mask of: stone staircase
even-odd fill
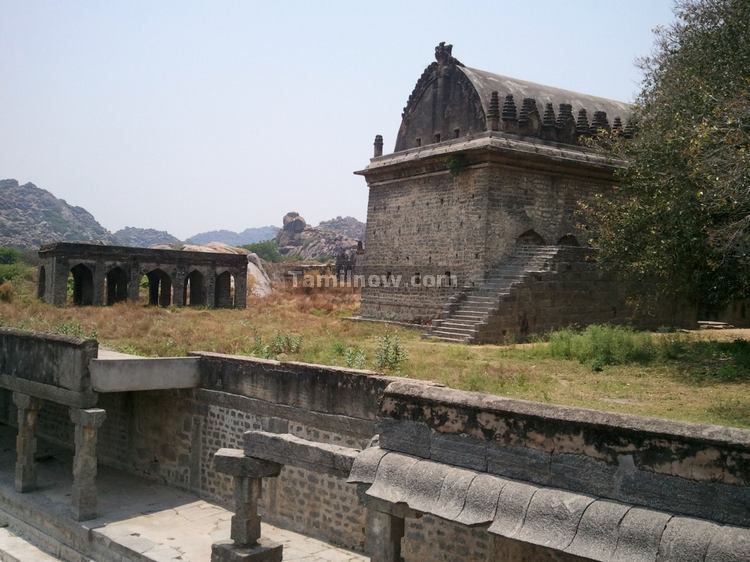
[[[561,248],[558,246],[520,244],[506,260],[492,269],[480,285],[465,288],[459,293],[450,297],[437,320],[433,321],[431,329],[427,337],[434,340],[458,343],[473,343],[482,325],[486,324],[489,317],[501,307],[503,299],[509,295],[514,287],[525,282],[531,274],[550,270],[553,260]]]

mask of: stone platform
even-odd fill
[[[14,490],[15,429],[0,425],[0,524],[57,559],[78,562],[91,559],[101,562],[160,561],[209,562],[211,554],[211,543],[229,538],[230,512],[218,505],[201,499],[193,494],[162,485],[113,469],[100,466],[97,480],[100,517],[84,522],[75,522],[70,511],[70,497],[72,485],[71,455],[68,451],[40,442],[38,454],[38,490],[20,495]],[[367,561],[366,557],[293,532],[263,523],[262,536],[284,545],[284,560],[317,562],[330,561]],[[4,544],[0,541],[0,560]],[[10,544],[19,543],[11,537]]]

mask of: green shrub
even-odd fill
[[[278,243],[274,240],[267,240],[260,242],[244,245],[243,248],[258,255],[263,260],[271,262],[280,262],[283,258],[278,249]]]
[[[0,264],[4,265],[8,265],[18,263],[21,259],[21,252],[12,248],[0,247]]]
[[[83,339],[96,339],[98,334],[96,330],[88,331],[78,322],[74,321],[66,321],[58,324],[52,328],[52,332],[56,334],[71,336]]]
[[[298,353],[302,347],[302,337],[295,334],[287,334],[277,333],[270,343],[265,343],[261,335],[255,335],[252,347],[247,351],[250,355],[266,359],[275,359],[282,354]]]
[[[271,347],[273,352],[277,355],[283,353],[289,354],[290,353],[297,353],[301,350],[302,344],[302,337],[295,334],[287,334],[277,333],[272,341]]]
[[[399,372],[403,364],[408,358],[407,353],[398,335],[394,332],[386,332],[384,335],[378,338],[377,347],[375,353],[375,369],[395,372]]]
[[[366,366],[367,357],[365,352],[357,346],[352,347],[345,348],[344,355],[345,363],[347,367],[357,369],[364,369]]]
[[[648,363],[656,357],[658,352],[650,334],[637,332],[627,327],[603,325],[591,325],[581,332],[570,329],[565,329],[552,332],[549,336],[548,352],[551,357],[577,360],[584,364],[590,364],[594,370],[601,370],[604,366],[611,365],[634,363]]]

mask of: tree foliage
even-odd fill
[[[656,291],[651,296],[666,294],[709,308],[720,306],[731,300],[750,296],[750,8],[749,0],[681,0],[675,6],[676,23],[657,30],[654,55],[639,61],[645,76],[641,93],[636,103],[637,136],[631,140],[609,137],[605,145],[628,163],[621,169],[615,197],[600,196],[587,206],[593,245],[601,250],[603,264],[632,279],[655,282]]]
[[[274,239],[265,241],[248,244],[242,247],[258,255],[262,259],[268,262],[280,262],[283,258],[279,251],[277,242]]]

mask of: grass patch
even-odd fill
[[[0,301],[0,325],[88,337],[95,333],[102,345],[119,351],[146,356],[181,356],[192,350],[261,356],[354,368],[375,369],[416,379],[431,380],[455,388],[545,402],[706,423],[750,427],[750,330],[683,333],[645,333],[600,326],[581,331],[560,331],[532,344],[467,346],[423,341],[418,331],[374,323],[350,322],[342,318],[358,313],[359,297],[350,291],[336,290],[311,292],[280,290],[265,299],[250,298],[247,310],[171,308],[155,308],[132,303],[119,303],[110,307],[78,307],[58,308],[41,303],[34,297],[36,286],[33,278],[14,286],[14,299],[9,303]]]

